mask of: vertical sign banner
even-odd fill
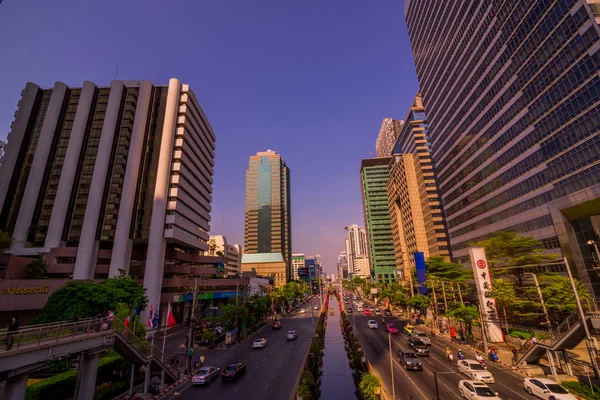
[[[428,295],[428,290],[424,283],[426,280],[426,267],[424,253],[422,252],[415,252],[414,254],[416,274],[418,283],[418,289],[420,294],[424,295]]]
[[[470,248],[469,250],[477,293],[483,319],[482,324],[487,337],[490,342],[504,342],[504,336],[499,322],[497,309],[495,299],[491,297],[490,292],[492,288],[492,283],[486,256],[483,248]]]

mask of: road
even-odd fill
[[[291,399],[295,390],[295,386],[298,375],[303,367],[303,362],[307,353],[318,316],[319,311],[314,309],[314,324],[309,304],[305,304],[306,313],[282,318],[282,329],[273,331],[270,327],[264,328],[257,337],[263,337],[267,339],[268,343],[264,349],[252,349],[252,340],[231,349],[227,354],[227,358],[215,367],[223,369],[227,364],[240,361],[246,363],[247,372],[239,381],[228,383],[222,383],[219,379],[205,386],[191,386],[188,382],[174,393],[169,399],[186,400],[208,398],[213,398],[221,400],[237,400],[241,398],[249,400],[276,399],[286,400]],[[293,341],[286,341],[287,330],[296,330],[299,339]],[[320,305],[319,301],[313,299],[313,305]]]
[[[469,378],[458,372],[456,365],[447,361],[445,354],[446,345],[451,348],[456,359],[458,346],[452,345],[440,338],[435,338],[430,348],[430,356],[420,358],[424,367],[424,371],[407,371],[399,364],[395,355],[397,350],[401,348],[409,348],[407,344],[408,335],[402,333],[407,321],[395,317],[385,317],[385,323],[393,323],[399,328],[400,333],[392,335],[393,369],[396,399],[403,400],[436,399],[434,371],[438,372],[439,399],[452,400],[461,398],[458,392],[458,381]],[[383,381],[385,390],[391,400],[391,384],[388,334],[381,321],[381,317],[367,316],[361,312],[355,314],[357,335],[368,360],[376,370],[378,375]],[[505,368],[486,360],[487,368],[494,376],[496,383],[489,385],[498,393],[500,398],[506,400],[514,400],[535,399],[523,390],[523,379],[515,373]],[[367,324],[368,319],[378,319],[379,329],[368,329]],[[475,354],[462,347],[467,359],[475,359]],[[344,303],[345,309],[352,306]],[[351,323],[353,314],[348,314]]]

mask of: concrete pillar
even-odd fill
[[[550,350],[546,350],[547,357],[549,362],[552,376],[556,376],[557,374],[557,372],[555,364],[553,355],[551,351]]]
[[[100,353],[97,353],[92,355],[85,355],[80,358],[80,363],[77,376],[76,390],[73,398],[76,400],[93,400],[96,383],[97,370],[100,357]]]
[[[118,81],[112,81],[110,87],[110,93],[96,158],[83,222],[73,275],[73,279],[94,279],[98,245],[96,239],[96,234],[104,198],[104,192],[110,161],[114,138],[120,113],[124,88],[123,82]]]
[[[566,371],[568,375],[573,375],[572,369],[570,361],[567,350],[562,350],[562,352],[566,367]]]
[[[35,105],[37,96],[40,91],[40,87],[32,83],[27,83],[24,89],[21,93],[21,98],[18,104],[18,108],[15,114],[15,118],[11,125],[11,130],[8,135],[4,154],[0,168],[0,175],[4,178],[0,180],[0,213],[3,208],[13,172],[15,168],[19,153],[22,146],[24,137]]]
[[[56,194],[45,242],[45,248],[59,247],[68,210],[68,207],[72,192],[82,147],[96,90],[95,84],[86,80],[83,85],[72,128]]]
[[[136,364],[132,363],[131,367],[130,382],[129,393],[130,397],[133,393],[135,388],[135,380]]]
[[[130,236],[131,223],[136,195],[137,183],[140,170],[140,164],[144,148],[144,140],[148,118],[150,101],[153,87],[151,81],[145,80],[141,83],[138,99],[130,143],[123,185],[123,189],[120,198],[120,202],[109,273],[109,277],[119,276],[119,268],[129,272],[132,243]]]
[[[4,394],[4,400],[21,400],[25,398],[25,393],[27,385],[28,378],[28,374],[21,374],[15,377],[7,379],[5,383]]]
[[[173,144],[177,122],[180,92],[180,82],[176,79],[170,79],[169,83],[161,142],[159,152],[159,157],[155,188],[149,237],[144,278],[144,285],[147,289],[148,302],[155,310],[161,301],[161,292],[163,276],[166,245],[164,235],[166,212],[168,201],[169,184],[173,150]],[[142,320],[147,320],[149,309],[149,305],[142,314]]]
[[[149,362],[145,367],[145,378],[144,383],[143,394],[147,394],[148,392],[148,388],[151,382],[151,365]]]
[[[31,225],[33,216],[37,202],[41,185],[46,171],[48,159],[63,107],[68,88],[63,82],[56,82],[54,86],[38,141],[33,160],[13,232],[13,248],[20,248],[25,247],[28,229]]]

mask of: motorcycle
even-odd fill
[[[447,357],[447,358],[449,362],[453,362],[453,356],[452,354],[448,354]]]
[[[148,386],[148,393],[152,395],[156,395],[160,393],[160,390],[158,386],[152,384]]]
[[[461,352],[459,352],[458,355],[458,359],[463,360],[464,360],[464,354]]]
[[[485,362],[483,358],[482,357],[479,361],[479,362],[484,369],[487,369],[486,366]]]
[[[488,359],[493,362],[498,362],[498,357],[496,353],[493,353],[488,355]]]

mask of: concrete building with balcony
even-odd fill
[[[430,155],[431,147],[429,140],[427,122],[421,95],[417,94],[407,116],[401,132],[394,146],[394,155],[389,166],[389,179],[387,185],[388,203],[390,215],[396,262],[399,275],[406,278],[415,267],[414,252],[422,252],[426,258],[432,256],[440,256],[450,259],[450,253],[444,216],[436,178],[434,165]]]
[[[166,313],[166,302],[188,293],[183,289],[194,284],[180,276],[190,274],[213,277],[221,273],[214,269],[218,261],[226,262],[225,258],[206,256],[211,206],[215,143],[216,139],[209,122],[190,86],[172,78],[167,86],[155,85],[149,81],[112,81],[109,86],[99,86],[87,80],[81,87],[71,87],[59,82],[45,89],[29,82],[22,92],[8,138],[0,172],[0,228],[13,236],[12,246],[0,259],[0,273],[4,279],[13,279],[13,286],[28,286],[30,282],[16,282],[24,277],[23,267],[33,258],[43,257],[49,265],[49,277],[59,279],[104,279],[118,275],[121,269],[141,280],[146,288],[150,304]],[[225,285],[205,285],[212,288],[230,287],[229,282]]]
[[[242,249],[239,244],[232,245],[228,243],[227,238],[223,235],[210,235],[208,246],[209,246],[208,255],[215,256],[226,257],[228,261],[227,261],[226,265],[228,269],[228,273],[232,275],[235,274],[241,274],[241,265]]]

